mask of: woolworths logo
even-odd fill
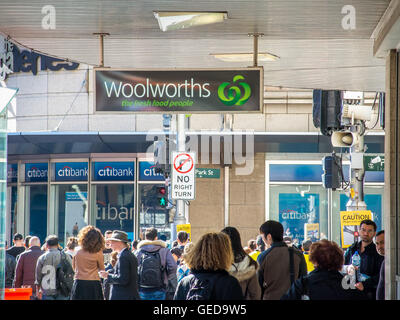
[[[251,95],[251,89],[249,85],[245,82],[239,80],[244,80],[244,77],[240,75],[236,75],[233,79],[233,84],[226,82],[222,83],[218,88],[218,96],[221,102],[228,106],[236,105],[240,106],[246,103],[249,99]],[[225,96],[225,90],[229,86],[227,93],[228,97]]]

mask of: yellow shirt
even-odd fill
[[[249,255],[253,260],[257,261],[257,259],[261,252],[256,250],[249,254]]]
[[[314,266],[309,260],[309,254],[304,254],[305,259],[307,266],[307,271],[310,272],[314,270]]]

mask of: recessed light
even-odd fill
[[[253,59],[254,54],[252,53],[213,53],[209,55],[211,55],[220,60],[227,62],[241,62],[252,61]],[[266,52],[262,52],[258,53],[258,61],[275,61],[280,59],[279,57],[270,53]]]
[[[200,25],[211,24],[221,22],[227,19],[227,12],[175,12],[159,11],[154,13],[154,15],[157,19],[161,30],[164,31],[183,29],[191,27]]]

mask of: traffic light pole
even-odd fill
[[[367,208],[366,204],[364,201],[364,182],[365,172],[362,161],[364,152],[364,137],[365,123],[363,120],[360,127],[361,131],[359,135],[359,142],[355,144],[350,149],[350,157],[351,161],[350,172],[350,186],[351,184],[350,193],[350,198],[346,205],[346,210],[349,211],[366,210]],[[361,165],[354,165],[355,162],[354,157],[361,155],[363,156],[358,158],[358,160],[361,161]],[[351,132],[358,132],[358,127],[353,125],[351,128]]]
[[[186,224],[185,205],[185,200],[176,200],[176,212],[172,226],[171,231],[171,237],[172,241],[176,240],[176,236],[177,234],[176,229],[177,225]],[[185,139],[186,141],[185,132],[185,114],[177,114],[177,151],[181,152],[185,151]],[[173,162],[173,159],[170,160]]]

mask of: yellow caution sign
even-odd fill
[[[191,241],[191,225],[189,224],[180,224],[182,225],[178,225],[176,226],[177,232],[178,233],[180,231],[184,231],[188,233],[189,235],[189,241]]]
[[[357,211],[341,211],[340,214],[341,230],[341,234],[342,248],[347,248],[353,244],[354,242],[358,241],[359,233],[359,226],[362,221],[368,219],[373,220],[371,211],[367,210],[359,210]]]

